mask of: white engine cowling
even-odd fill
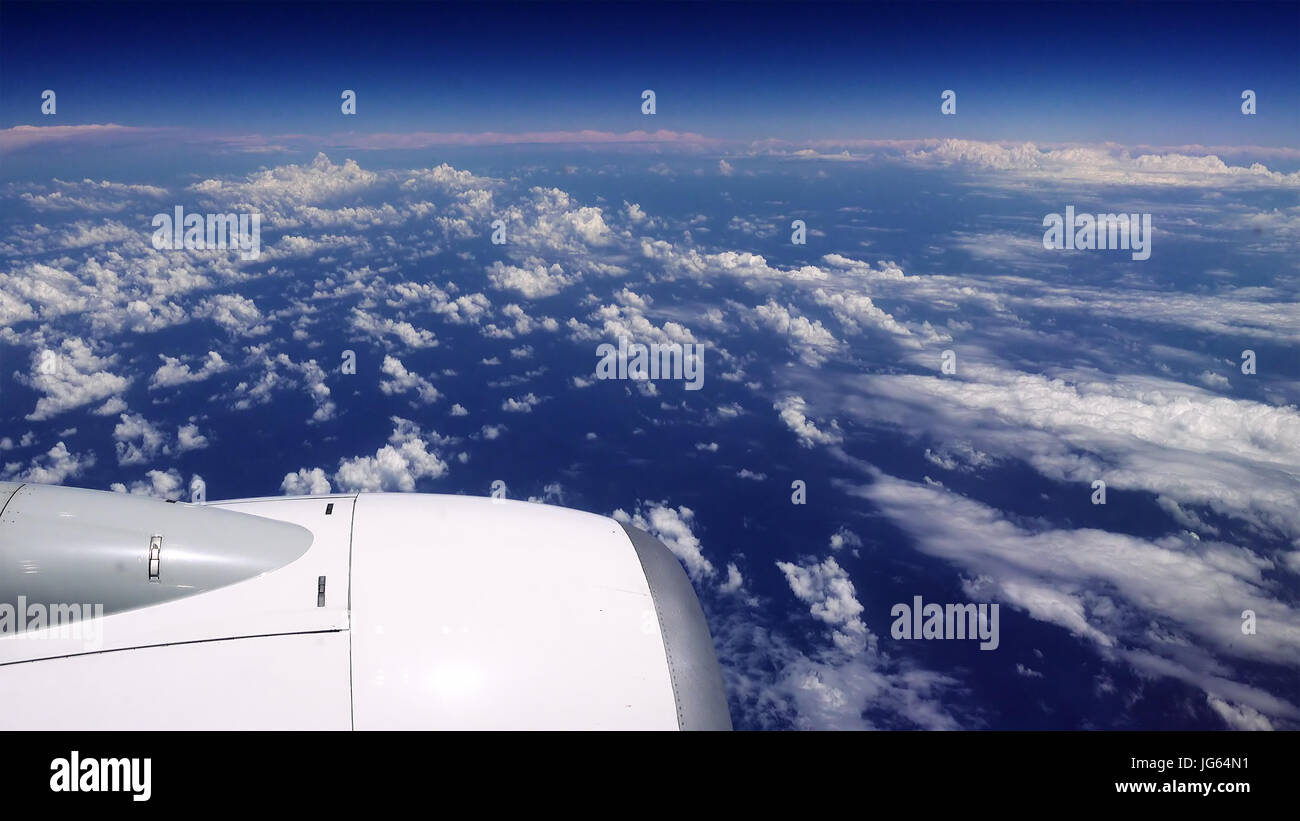
[[[462,496],[384,493],[255,499],[192,505],[72,488],[0,482],[0,729],[731,729],[721,674],[698,600],[677,559],[655,538],[608,518],[549,505]]]

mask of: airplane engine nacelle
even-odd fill
[[[677,559],[655,538],[608,518],[553,506],[464,496],[382,493],[255,499],[188,505],[100,491],[0,482],[0,729],[731,729],[721,674],[698,600]]]

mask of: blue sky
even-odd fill
[[[938,137],[1166,144],[1288,145],[1300,129],[1300,24],[1292,4],[799,4],[396,4],[217,4],[202,15],[185,15],[168,5],[10,4],[4,9],[0,126],[108,123],[263,134],[410,131],[444,132],[668,129],[733,140]],[[344,87],[359,92],[358,117],[344,120],[337,106]],[[39,114],[39,94],[48,87],[59,93],[59,112],[49,119]],[[939,115],[939,94],[950,87],[958,92],[958,117]],[[1237,112],[1245,87],[1258,92],[1259,114],[1248,119]],[[653,119],[639,113],[640,91],[655,89],[659,108]]]

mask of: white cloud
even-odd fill
[[[611,515],[618,521],[632,524],[660,540],[684,565],[691,578],[697,581],[713,575],[716,571],[711,562],[702,555],[700,540],[693,533],[694,511],[684,506],[673,508],[666,502],[639,502],[637,508],[630,514],[619,508]]]
[[[563,486],[557,482],[552,482],[545,485],[541,496],[530,496],[528,501],[537,503],[561,505],[565,504]]]
[[[525,263],[528,267],[505,264],[497,260],[488,270],[488,277],[493,286],[500,290],[515,290],[528,299],[537,299],[555,295],[576,280],[573,276],[566,276],[563,269],[557,262],[548,266],[546,262],[536,258],[531,258]]]
[[[738,593],[743,589],[744,583],[744,579],[736,564],[730,562],[726,564],[727,575],[727,579],[718,585],[719,592],[724,593]]]
[[[340,493],[367,492],[413,492],[418,480],[438,479],[447,473],[448,467],[440,452],[440,448],[452,441],[433,432],[425,434],[415,422],[393,416],[394,429],[386,444],[380,447],[373,456],[360,456],[341,460],[332,477],[333,483]],[[322,468],[301,468],[295,473],[286,473],[281,486],[282,492],[289,495],[312,495],[332,492],[330,479]]]
[[[860,537],[845,527],[841,526],[830,538],[830,546],[832,550],[840,550],[847,546],[853,548],[861,547],[863,543]]]
[[[28,482],[43,484],[62,484],[66,479],[77,477],[95,464],[94,453],[80,454],[71,453],[63,442],[59,442],[45,453],[33,458],[25,468],[21,462],[7,463],[0,472],[0,476],[9,481]]]
[[[822,562],[800,565],[779,561],[775,564],[782,571],[792,591],[798,599],[810,605],[810,613],[816,618],[834,627],[833,642],[843,651],[854,654],[863,652],[876,644],[876,639],[860,618],[863,607],[856,597],[855,588],[846,571],[831,557]]]
[[[433,347],[438,346],[438,341],[432,332],[425,329],[417,328],[407,321],[397,320],[385,317],[378,317],[359,308],[354,308],[351,317],[351,326],[353,330],[381,340],[387,344],[386,337],[392,336],[408,347],[414,349]]]
[[[263,345],[246,349],[251,355],[248,362],[260,364],[264,370],[256,382],[243,381],[235,386],[234,393],[237,398],[233,405],[236,410],[243,410],[270,402],[273,394],[278,389],[303,386],[316,407],[310,420],[316,424],[333,419],[336,407],[331,398],[331,390],[325,382],[326,374],[314,359],[299,363],[292,360],[287,354],[279,353],[268,357],[265,352],[268,346]],[[297,375],[302,380],[295,379],[292,374]]]
[[[331,483],[322,468],[303,468],[294,473],[286,474],[281,485],[282,494],[295,496],[308,495],[324,495],[332,492]]]
[[[132,198],[143,197],[155,199],[168,196],[168,190],[156,186],[119,183],[86,179],[76,182],[54,179],[49,186],[40,186],[40,193],[33,191],[21,193],[20,197],[27,206],[39,211],[90,213],[120,212],[130,207]]]
[[[639,223],[647,220],[648,218],[646,214],[639,204],[633,203],[625,203],[625,214],[628,220],[633,223]]]
[[[809,448],[816,444],[836,444],[844,439],[836,420],[832,420],[827,431],[820,430],[806,415],[807,405],[804,399],[798,395],[788,395],[775,402],[773,406],[779,413],[782,420],[795,435],[802,446]]]
[[[855,377],[843,407],[860,418],[922,430],[940,438],[957,429],[972,448],[964,461],[980,465],[988,454],[1025,460],[1041,473],[1058,480],[1086,483],[1102,478],[1110,488],[1145,490],[1184,504],[1206,505],[1222,514],[1236,516],[1296,538],[1300,536],[1300,509],[1294,504],[1296,483],[1300,481],[1300,414],[1296,409],[1215,395],[1195,387],[1152,377],[1081,372],[1053,378],[967,362],[956,378],[906,374]],[[932,453],[931,461],[946,467],[949,456]]]
[[[27,420],[42,421],[76,407],[113,397],[123,392],[130,383],[128,379],[110,372],[108,368],[116,364],[117,356],[97,356],[89,345],[79,338],[64,339],[57,349],[33,352],[31,359],[30,376],[18,373],[14,376],[43,394],[38,400],[34,411],[26,416]]]
[[[260,336],[270,333],[270,327],[265,323],[262,313],[251,299],[237,294],[220,294],[203,300],[195,309],[192,315],[196,318],[209,318],[234,336]]]
[[[819,287],[812,293],[817,304],[829,307],[836,318],[850,335],[860,333],[864,326],[877,328],[901,337],[911,337],[911,332],[889,314],[875,306],[871,299],[864,295],[849,293],[831,293]]]
[[[211,179],[193,185],[189,188],[224,209],[261,212],[265,220],[282,227],[299,224],[305,220],[304,211],[310,207],[358,193],[372,187],[379,179],[379,175],[360,168],[355,161],[348,159],[341,165],[335,165],[323,154],[318,154],[310,165],[285,165],[253,173],[240,182]]]
[[[182,452],[207,448],[209,444],[208,439],[198,431],[197,424],[189,423],[178,428],[177,437],[177,452]]]
[[[417,481],[424,479],[437,479],[446,474],[448,467],[438,449],[449,441],[435,433],[424,434],[416,423],[397,417],[392,417],[395,427],[388,443],[377,450],[374,456],[363,456],[341,460],[333,479],[340,492],[375,491],[393,491],[410,492],[415,490]]]
[[[164,364],[158,368],[150,379],[149,386],[151,390],[174,387],[183,384],[201,381],[229,369],[228,363],[216,351],[209,351],[198,371],[192,371],[188,363],[184,363],[180,359],[158,354]]]
[[[1270,731],[1274,729],[1272,722],[1258,711],[1248,706],[1232,704],[1222,699],[1207,695],[1207,701],[1211,708],[1234,730],[1257,730]]]
[[[181,474],[176,469],[170,469],[166,471],[151,470],[146,473],[146,480],[132,482],[129,487],[121,483],[113,483],[110,488],[115,492],[125,493],[167,500],[178,500],[183,496],[186,489],[186,484]]]
[[[624,305],[604,305],[591,314],[591,319],[600,323],[603,330],[603,338],[613,341],[623,337],[641,344],[697,343],[698,341],[689,328],[673,320],[665,321],[662,326],[654,325],[636,305],[631,303]],[[592,335],[578,334],[579,337],[590,339],[602,338],[600,333]]]
[[[935,146],[905,153],[904,158],[907,163],[929,166],[963,165],[1000,174],[991,179],[1027,179],[1059,185],[1063,184],[1225,187],[1231,186],[1300,188],[1300,172],[1287,174],[1272,171],[1258,162],[1248,167],[1230,166],[1214,155],[1192,156],[1178,153],[1131,155],[1127,150],[1102,147],[1076,147],[1040,150],[1034,143],[1006,144],[945,138]]]
[[[508,398],[502,403],[501,407],[502,411],[518,413],[530,413],[532,409],[543,401],[531,392],[519,398]]]
[[[122,414],[113,432],[118,464],[124,466],[146,463],[153,460],[161,453],[169,453],[166,447],[167,439],[166,434],[139,414]]]
[[[440,394],[436,387],[427,380],[417,374],[410,373],[400,360],[390,355],[386,355],[381,368],[382,373],[392,378],[381,381],[379,386],[382,392],[387,395],[399,394],[414,390],[420,402],[426,404],[432,404],[440,398]]]
[[[839,348],[840,344],[831,332],[824,327],[819,320],[811,320],[794,312],[791,308],[770,301],[753,309],[753,313],[760,323],[778,334],[786,337],[790,346],[805,364],[814,367],[822,363]]]
[[[1286,700],[1221,677],[1231,658],[1291,666],[1300,658],[1300,612],[1273,595],[1265,574],[1273,564],[1245,547],[1172,535],[1152,540],[1092,528],[1060,529],[1014,522],[996,510],[943,489],[897,479],[874,470],[872,483],[852,491],[870,500],[924,552],[955,563],[969,576],[965,586],[974,601],[999,601],[1087,640],[1103,655],[1123,658],[1152,674],[1175,676],[1204,688],[1207,695],[1245,705],[1269,715],[1300,719],[1300,709]],[[1241,610],[1251,608],[1270,629],[1246,638],[1241,633]]]

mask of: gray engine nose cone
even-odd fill
[[[222,509],[171,503],[123,494],[43,485],[0,483],[0,602],[16,604],[20,598],[44,604],[81,603],[102,604],[105,615],[160,603],[223,587],[287,565],[306,553],[314,538],[301,526]]]

